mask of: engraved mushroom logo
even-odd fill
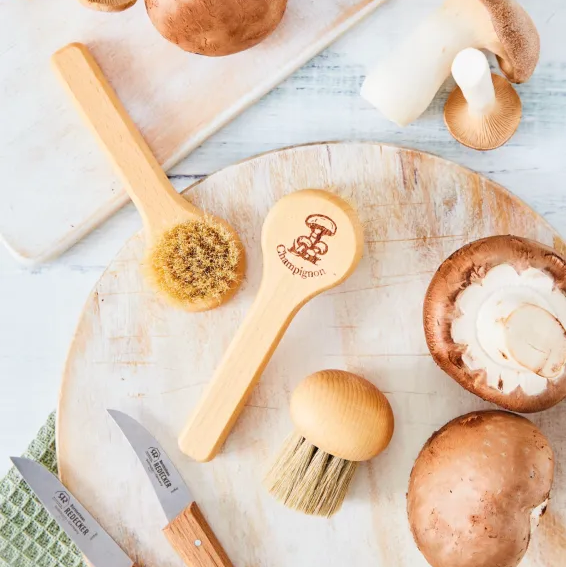
[[[326,236],[332,236],[336,234],[337,228],[336,224],[327,216],[318,214],[314,214],[307,217],[305,221],[306,226],[311,230],[310,236],[301,236],[295,240],[291,248],[289,248],[289,252],[315,265],[320,261],[321,257],[325,255],[328,251],[328,244],[321,239]]]

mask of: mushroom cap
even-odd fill
[[[151,21],[161,35],[184,50],[206,56],[224,56],[240,52],[254,46],[262,41],[274,31],[281,21],[286,10],[288,0],[145,0],[146,8]]]
[[[554,476],[554,455],[547,439],[536,426],[524,417],[501,411],[472,412],[451,421],[431,437],[420,452],[411,473],[407,498],[409,522],[416,544],[432,567],[516,567],[526,552],[532,531],[546,508]]]
[[[548,380],[545,390],[535,395],[529,395],[520,386],[508,394],[488,384],[485,370],[470,370],[463,359],[466,347],[454,342],[452,335],[452,324],[458,315],[456,300],[462,291],[473,283],[482,279],[491,268],[503,264],[510,264],[518,273],[531,267],[542,271],[554,280],[554,288],[566,295],[566,262],[554,249],[534,241],[519,237],[507,235],[488,237],[468,244],[457,251],[444,261],[433,277],[425,296],[423,312],[424,330],[428,347],[436,363],[450,376],[467,390],[506,409],[523,413],[538,412],[552,407],[566,397],[566,371],[552,380]]]
[[[324,215],[314,214],[306,218],[305,224],[310,227],[315,226],[322,228],[327,235],[334,235],[337,229],[336,224],[331,219]]]
[[[131,7],[135,4],[137,0],[78,0],[81,4],[87,7],[98,11],[111,12],[118,12],[123,11]]]
[[[508,79],[515,83],[522,83],[527,81],[532,75],[538,63],[540,55],[540,37],[534,22],[522,6],[513,0],[480,0],[488,10],[496,33],[505,51],[505,56],[498,54],[497,58],[501,68]]]
[[[520,98],[510,83],[500,75],[492,74],[496,103],[493,109],[487,114],[483,115],[470,113],[468,104],[460,87],[456,87],[447,100],[444,111],[444,115],[446,126],[453,137],[462,144],[475,150],[490,150],[500,147],[510,139],[518,128],[522,114],[522,106]]]
[[[295,390],[291,400],[291,415],[296,431],[316,447],[336,457],[352,461],[363,461],[373,458],[387,447],[393,434],[394,420],[392,409],[387,399],[372,383],[361,377],[341,370],[326,370],[315,373],[303,380]]]

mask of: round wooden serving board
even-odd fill
[[[201,208],[226,219],[239,232],[247,250],[249,266],[243,289],[227,304],[211,312],[194,314],[172,309],[148,289],[138,268],[145,248],[139,234],[126,245],[97,284],[85,308],[69,355],[59,403],[58,444],[62,479],[133,558],[150,567],[182,567],[182,561],[171,551],[161,530],[167,523],[143,470],[126,441],[104,410],[109,407],[127,412],[151,430],[175,462],[234,564],[239,567],[344,567],[423,567],[427,564],[414,545],[407,522],[405,497],[411,466],[426,438],[452,418],[488,405],[467,392],[437,368],[428,353],[422,329],[422,299],[434,271],[447,256],[467,242],[490,235],[511,233],[549,244],[566,254],[566,244],[542,218],[501,187],[455,164],[420,152],[368,143],[340,143],[303,146],[264,155],[223,170],[194,185],[189,196]],[[365,228],[365,250],[361,265],[347,282],[308,303],[292,323],[221,454],[209,464],[193,463],[177,449],[177,436],[257,293],[261,272],[260,232],[266,213],[282,195],[303,188],[323,188],[335,191],[355,205]],[[292,428],[288,412],[289,396],[302,377],[324,368],[345,369],[365,376],[386,393],[396,416],[396,430],[388,451],[361,467],[342,511],[331,520],[303,516],[276,503],[261,486],[264,472]],[[550,439],[557,455],[557,475],[551,508],[538,531],[523,567],[560,567],[566,554],[566,408],[564,404],[532,418]]]

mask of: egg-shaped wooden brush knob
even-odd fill
[[[348,372],[337,370],[324,370],[316,373],[306,378],[294,391],[291,402],[291,416],[297,432],[303,436],[311,444],[336,457],[351,461],[364,461],[373,458],[388,446],[394,431],[394,416],[387,398],[371,383],[363,378]]]

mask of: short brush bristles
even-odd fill
[[[265,480],[266,487],[273,496],[288,507],[309,515],[314,515],[330,517],[341,508],[357,467],[358,463],[335,457],[315,447],[299,434],[294,433],[288,439]]]
[[[148,253],[145,265],[148,278],[155,288],[163,293],[173,304],[190,307],[190,304],[209,300],[221,303],[222,297],[239,285],[241,278],[239,268],[242,252],[232,233],[224,226],[210,219],[204,218],[189,221],[175,226],[166,232],[157,243]]]

